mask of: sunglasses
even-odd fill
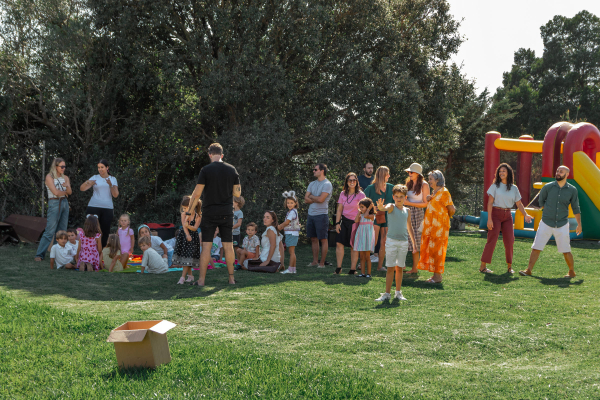
[[[87,218],[91,217],[89,216],[93,216],[97,218],[98,218],[98,215],[94,214],[87,214],[86,217]]]
[[[314,171],[313,172],[319,171],[320,170],[316,168],[312,170]]]
[[[357,180],[355,179],[350,179],[348,180],[349,184],[351,182],[357,182]]]
[[[57,168],[65,169],[67,167],[65,166],[57,166]]]

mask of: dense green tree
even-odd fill
[[[249,218],[256,220],[265,208],[281,209],[280,192],[289,189],[304,192],[314,162],[326,162],[332,168],[331,181],[338,182],[350,170],[358,171],[365,160],[392,167],[395,182],[404,177],[401,168],[416,160],[431,168],[443,169],[468,163],[466,153],[456,151],[466,145],[476,154],[479,129],[487,129],[506,117],[507,106],[490,107],[487,92],[477,97],[472,84],[448,60],[462,42],[445,0],[362,0],[301,2],[241,1],[90,0],[84,1],[24,0],[3,2],[0,52],[0,116],[3,130],[1,175],[3,216],[14,211],[32,213],[39,209],[40,143],[45,140],[49,158],[57,155],[65,157],[75,186],[94,173],[97,160],[103,156],[113,162],[112,172],[119,178],[120,192],[116,210],[132,212],[134,221],[155,219],[174,220],[179,197],[192,189],[195,175],[207,161],[204,150],[214,140],[225,145],[226,159],[239,169]],[[72,214],[79,219],[90,196],[72,195]],[[31,175],[24,184],[21,175],[27,171]],[[463,174],[452,175],[460,182]]]
[[[600,123],[600,18],[586,11],[581,11],[572,18],[556,16],[540,29],[544,45],[543,57],[536,57],[534,51],[522,48],[515,52],[514,61],[511,71],[504,74],[502,87],[498,89],[494,97],[498,100],[506,100],[522,105],[516,116],[505,121],[500,128],[502,133],[512,137],[529,134],[541,139],[552,124],[564,118],[585,119],[596,124]]]

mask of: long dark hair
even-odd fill
[[[266,213],[269,213],[273,220],[273,223],[270,225],[273,226],[275,228],[276,232],[279,232],[278,227],[278,220],[277,215],[274,211],[270,210],[267,210]]]
[[[107,168],[107,172],[110,177],[111,175],[109,171],[109,162],[105,159],[101,159],[98,163],[98,164],[102,164]]]
[[[366,207],[367,209],[367,214],[365,215],[369,215],[374,214],[374,207],[371,210],[370,208],[371,206],[375,206],[374,205],[373,201],[369,198],[367,197],[360,200],[359,205],[362,205]]]
[[[502,167],[506,168],[507,172],[507,181],[506,185],[507,187],[507,191],[510,191],[511,187],[514,183],[514,173],[512,168],[509,164],[505,163],[501,163],[497,168],[495,174],[494,183],[496,184],[497,188],[499,188],[502,181],[499,175],[499,172]]]
[[[411,180],[410,175],[406,180],[406,186],[408,190],[409,191],[413,190],[415,195],[419,195],[421,193],[423,182],[423,176],[419,174],[416,183],[415,183]],[[413,189],[413,185],[414,185],[414,189]]]
[[[348,182],[349,178],[353,175],[356,180],[355,193],[356,194],[362,191],[362,188],[360,187],[360,183],[359,183],[357,174],[353,172],[350,172],[346,175],[343,187],[343,191],[346,196],[347,197],[348,197],[350,188]]]
[[[93,215],[89,215],[86,219],[83,226],[84,234],[86,237],[91,238],[95,237],[96,234],[101,233],[102,233],[101,230],[98,218]]]

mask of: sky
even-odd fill
[[[557,15],[572,17],[582,10],[586,10],[600,17],[600,0],[543,0],[504,0],[500,1],[478,0],[447,0],[450,5],[450,12],[458,21],[462,20],[459,30],[465,41],[461,46],[457,55],[453,56],[453,61],[463,65],[463,70],[467,77],[475,80],[478,93],[487,87],[492,95],[502,83],[502,73],[510,70],[513,62],[514,52],[520,48],[529,48],[535,51],[537,57],[543,56],[543,44],[540,33],[540,27]]]

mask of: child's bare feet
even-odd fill
[[[572,278],[576,277],[576,275],[574,271],[575,270],[570,270],[568,274],[563,277],[566,278]]]

